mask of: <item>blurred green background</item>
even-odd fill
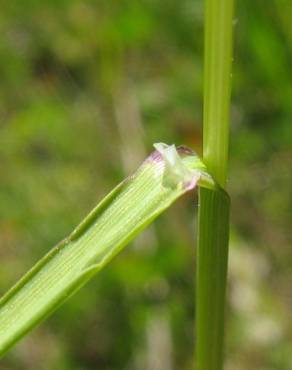
[[[34,263],[62,238],[67,235],[95,204],[116,184],[135,169],[152,149],[152,142],[187,144],[201,154],[202,137],[203,0],[31,0],[21,1],[1,1],[0,26],[0,288],[2,294]],[[238,0],[234,23],[235,37],[229,189],[232,199],[232,217],[226,334],[226,370],[292,370],[292,251],[291,247],[292,179],[292,5],[291,0]],[[194,337],[195,218],[197,199],[193,194],[182,199],[120,255],[102,272],[52,316],[6,355],[0,362],[0,370],[192,370]]]

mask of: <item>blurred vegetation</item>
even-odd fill
[[[135,168],[152,148],[152,142],[185,143],[201,153],[203,41],[203,0],[162,1],[156,0],[28,0],[24,2],[12,0],[2,3],[0,18],[0,250],[1,257],[0,288],[2,293],[54,244],[67,235],[104,194]],[[292,169],[292,5],[290,0],[245,0],[237,4],[233,82],[232,128],[229,189],[232,197],[232,219],[227,327],[226,370],[292,370],[292,266],[291,261]],[[194,216],[198,201],[191,195],[180,201],[95,279],[0,361],[0,370],[120,370],[192,370],[194,340],[194,277],[195,245]]]

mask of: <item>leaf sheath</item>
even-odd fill
[[[221,370],[223,366],[224,318],[225,296],[227,273],[229,230],[229,208],[230,204],[229,197],[225,191],[220,189],[215,191],[209,189],[199,188],[199,217],[198,221],[199,229],[198,234],[197,257],[196,322],[196,370]]]

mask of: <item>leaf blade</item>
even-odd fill
[[[125,180],[103,199],[76,229],[65,239],[55,247],[20,280],[0,301],[0,355],[5,353],[8,349],[24,335],[52,312],[97,272],[103,267],[137,234],[184,193],[194,188],[204,173],[202,164],[194,153],[180,149],[181,166],[186,166],[187,179],[180,172],[178,176],[175,171],[169,175],[173,168],[165,166],[165,160],[162,154],[157,151],[153,152],[133,175]],[[171,177],[171,183],[166,180]],[[190,173],[193,177],[190,181]]]

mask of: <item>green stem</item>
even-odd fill
[[[204,161],[209,171],[215,180],[224,188],[226,183],[227,173],[228,153],[229,131],[229,114],[231,83],[232,38],[233,0],[206,0],[205,13],[205,36],[204,79],[204,111],[203,142],[203,153]]]
[[[199,188],[199,195],[200,202],[199,211],[199,221],[197,263],[196,315],[197,316],[196,325],[197,346],[196,351],[196,370],[221,370],[223,366],[223,349],[224,315],[224,307],[228,254],[229,220],[229,198],[226,192],[222,190],[215,191],[209,189]]]
[[[227,174],[229,131],[229,116],[231,85],[232,26],[233,6],[233,0],[206,0],[205,15],[205,55],[204,86],[204,106],[203,151],[204,161],[209,172],[217,183],[221,186],[222,190],[212,190],[200,188],[199,195],[199,205],[197,264],[196,313],[196,370],[222,370],[223,366],[224,309],[227,269],[229,229],[229,198],[224,189],[226,184]]]

